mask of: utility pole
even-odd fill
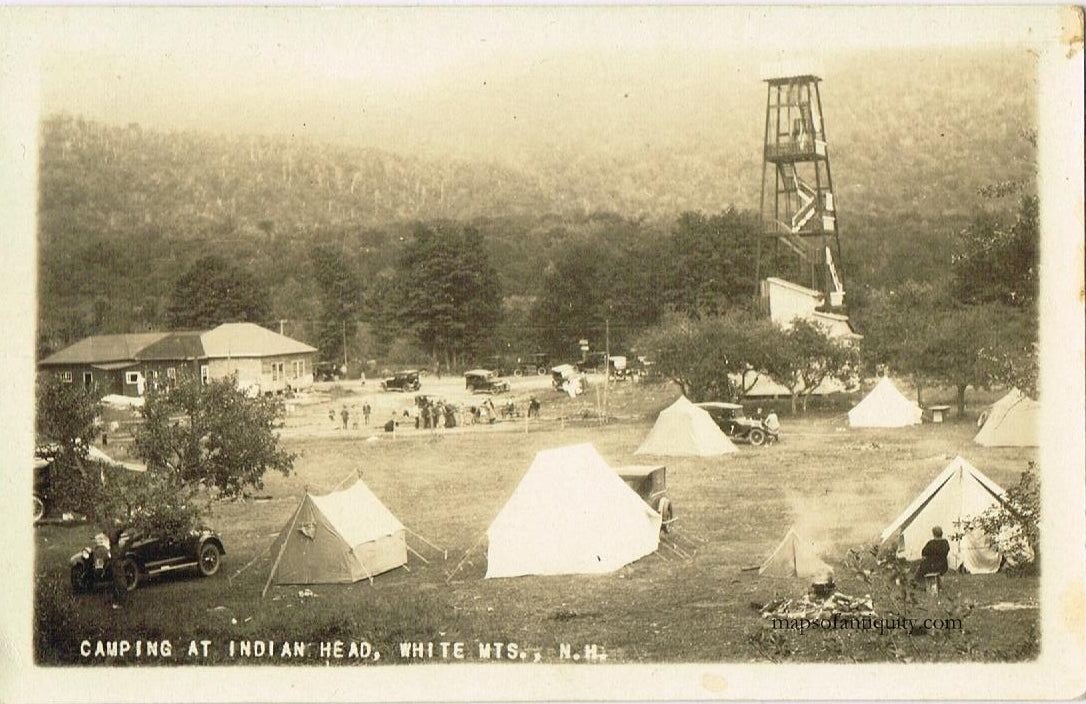
[[[343,367],[344,373],[345,377],[347,373],[347,366],[348,362],[347,353],[347,344],[346,325],[346,321],[343,321],[343,325],[342,329],[343,333],[343,349],[344,363]]]
[[[604,422],[609,421],[609,394],[610,372],[611,357],[610,352],[609,316],[605,320],[605,376],[604,399]]]

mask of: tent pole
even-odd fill
[[[443,559],[447,559],[447,550],[439,547],[434,544],[419,534],[414,531],[410,529],[405,527],[405,530],[418,539],[434,549],[443,553]]]
[[[333,488],[331,493],[338,491],[348,480],[352,478],[352,476],[356,476],[356,472],[351,472]]]
[[[372,587],[374,582],[372,575],[361,560],[358,560],[359,565],[365,573],[368,579]],[[353,555],[353,548],[351,551]]]
[[[292,534],[298,517],[308,495],[308,490],[297,508],[280,550],[271,569],[266,583],[261,594],[261,599],[264,598],[270,585],[284,553],[288,542]]]
[[[486,536],[485,532],[468,551],[464,555],[452,573],[447,578],[446,583],[450,582],[452,578],[461,568],[468,557],[481,543]]]
[[[413,554],[421,560],[426,564],[430,564],[430,561],[423,556],[415,550],[409,546],[406,546],[407,550]]]

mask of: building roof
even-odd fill
[[[84,364],[107,370],[129,367],[141,361],[161,361],[240,357],[262,357],[317,352],[315,348],[251,323],[227,323],[205,332],[168,332],[90,336],[42,360],[41,366]]]
[[[150,345],[168,336],[171,333],[148,333],[101,335],[88,337],[51,355],[42,361],[41,365],[88,364],[98,364],[136,359],[137,354]]]
[[[205,357],[204,350],[201,340],[201,332],[177,332],[169,334],[162,339],[146,347],[137,354],[138,359],[143,361],[162,360],[176,360],[197,359]]]
[[[243,322],[241,323],[226,323],[200,335],[205,357],[212,358],[247,357],[260,357],[293,354],[315,353],[317,349],[301,342],[274,332],[253,323]]]

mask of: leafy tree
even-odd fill
[[[855,320],[858,328],[864,335],[861,355],[870,371],[880,366],[888,366],[895,374],[911,375],[917,390],[917,402],[922,404],[922,392],[926,377],[924,353],[931,336],[939,300],[945,296],[945,287],[910,280],[900,287],[891,290],[877,289],[866,294],[864,307],[855,310]]]
[[[274,428],[282,413],[282,401],[266,396],[250,398],[236,387],[232,379],[212,380],[206,384],[187,374],[173,389],[149,391],[142,410],[143,421],[135,434],[136,454],[147,463],[147,478],[134,500],[128,503],[123,519],[131,524],[157,532],[180,529],[200,518],[211,500],[237,498],[263,486],[263,477],[269,470],[289,475],[294,457],[279,447]]]
[[[327,247],[316,247],[311,254],[314,278],[320,290],[321,308],[318,346],[322,360],[339,362],[345,358],[345,343],[349,349],[356,335],[357,327],[356,323],[360,316],[363,293],[361,281],[343,259],[342,255]]]
[[[446,366],[456,366],[459,360],[472,356],[487,348],[490,339],[501,317],[501,288],[497,273],[492,266],[482,237],[474,228],[445,223],[432,226],[419,225],[415,228],[414,240],[406,246],[397,267],[400,286],[398,306],[400,320],[410,327],[427,354],[443,360]]]
[[[780,330],[773,343],[767,346],[765,368],[770,377],[788,389],[791,395],[791,409],[794,414],[797,409],[797,401],[802,400],[802,410],[806,412],[808,399],[827,379],[834,378],[846,383],[854,373],[858,356],[858,350],[849,342],[831,337],[822,325],[800,318],[793,320],[789,328]]]
[[[731,208],[721,213],[709,216],[699,212],[684,212],[678,219],[664,253],[670,267],[663,285],[663,297],[671,310],[697,316],[721,315],[731,305],[748,300],[755,289],[755,245],[761,229],[756,213]]]
[[[36,389],[36,434],[39,451],[45,453],[52,462],[50,473],[53,502],[60,510],[81,513],[94,520],[98,518],[101,487],[100,467],[88,458],[89,442],[97,431],[96,420],[102,406],[94,389],[84,389],[81,384],[65,383],[51,377],[39,377]]]
[[[969,386],[976,388],[1011,381],[1006,371],[1021,365],[1019,357],[1023,350],[1030,348],[1033,337],[1031,316],[1008,306],[993,303],[984,305],[954,306],[941,311],[934,317],[930,336],[919,352],[921,370],[928,378],[956,388],[957,415],[964,416],[966,404],[966,391]],[[1036,385],[1024,382],[1026,393],[1035,393]]]
[[[381,357],[385,356],[393,343],[403,332],[404,328],[400,319],[401,312],[400,307],[401,289],[395,269],[391,268],[378,272],[370,281],[363,294],[364,304],[363,319],[370,324],[376,347],[375,353]]]
[[[699,319],[679,314],[668,315],[661,323],[645,332],[638,342],[638,348],[650,357],[659,372],[679,385],[684,395],[694,401],[723,400],[737,401],[756,383],[758,370],[765,368],[767,352],[775,342],[776,328],[767,320],[756,318],[744,310],[736,310],[725,316]]]
[[[987,214],[980,215],[958,235],[957,250],[952,258],[954,298],[963,303],[972,304],[993,302],[1015,307],[1032,308],[1036,306],[1039,293],[1039,205],[1037,196],[1029,195],[1021,199],[1014,221],[1008,225],[999,217]]]
[[[208,329],[226,322],[256,322],[267,321],[270,317],[267,295],[252,275],[218,256],[210,255],[198,259],[176,282],[167,307],[167,325],[175,329]]]
[[[861,319],[864,333],[863,354],[870,365],[885,364],[898,372],[911,375],[917,387],[918,403],[922,403],[922,389],[925,384],[944,384],[955,388],[958,414],[964,416],[967,389],[995,385],[1019,386],[1026,393],[1036,393],[1036,321],[1030,310],[997,303],[963,305],[950,300],[944,287],[908,282],[898,291],[874,291],[868,297]]]
[[[1022,472],[1016,485],[1007,490],[1002,503],[991,507],[980,515],[969,518],[959,526],[959,532],[964,533],[978,529],[983,531],[992,547],[1007,557],[1009,562],[1024,571],[1037,571],[1040,558],[1040,492],[1039,475],[1035,463],[1030,462],[1026,470]]]
[[[607,250],[600,244],[584,242],[572,245],[561,254],[560,258],[549,266],[544,278],[544,287],[532,311],[531,318],[538,342],[544,351],[556,356],[568,355],[578,340],[602,331],[608,316],[607,301],[603,279],[605,275]],[[600,337],[592,346],[602,346],[602,335]]]
[[[612,351],[627,350],[640,333],[659,319],[664,307],[660,291],[668,273],[659,242],[627,227],[625,223],[608,223],[616,229],[596,231],[591,239],[579,240],[563,248],[547,266],[542,290],[531,311],[531,320],[537,342],[543,350],[557,357],[569,355],[579,339],[586,338],[594,349],[602,351],[609,330]]]

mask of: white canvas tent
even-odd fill
[[[833,569],[820,558],[813,542],[800,537],[794,529],[790,529],[785,537],[759,569],[759,576],[776,577],[825,578],[833,575]]]
[[[882,377],[873,389],[848,413],[850,428],[897,428],[921,423],[922,409],[899,392],[888,377]]]
[[[962,564],[969,573],[991,573],[997,571],[1002,557],[989,544],[984,533],[975,532],[965,535],[958,541],[950,537],[961,531],[956,522],[980,515],[990,507],[1000,505],[1005,491],[962,457],[956,457],[880,535],[880,544],[897,543],[897,555],[907,560],[920,560],[922,548],[932,536],[932,528],[940,525],[951,546],[948,562],[950,569],[956,569]]]
[[[1040,403],[1030,398],[1017,389],[1013,389],[991,407],[980,430],[974,438],[974,442],[984,446],[1009,447],[1034,447],[1039,445],[1038,433],[1039,429]]]
[[[272,546],[271,553],[274,560],[270,583],[285,584],[349,583],[372,577],[407,563],[405,528],[362,481],[358,480],[349,488],[319,496],[306,493],[297,509]]]
[[[707,411],[696,406],[683,396],[676,400],[672,405],[660,412],[656,422],[645,439],[634,453],[640,455],[675,456],[711,456],[737,452],[736,446],[719,428]]]
[[[661,516],[632,491],[589,443],[540,451],[511,496],[488,529],[487,578],[539,575],[608,573],[653,552],[658,548]]]

